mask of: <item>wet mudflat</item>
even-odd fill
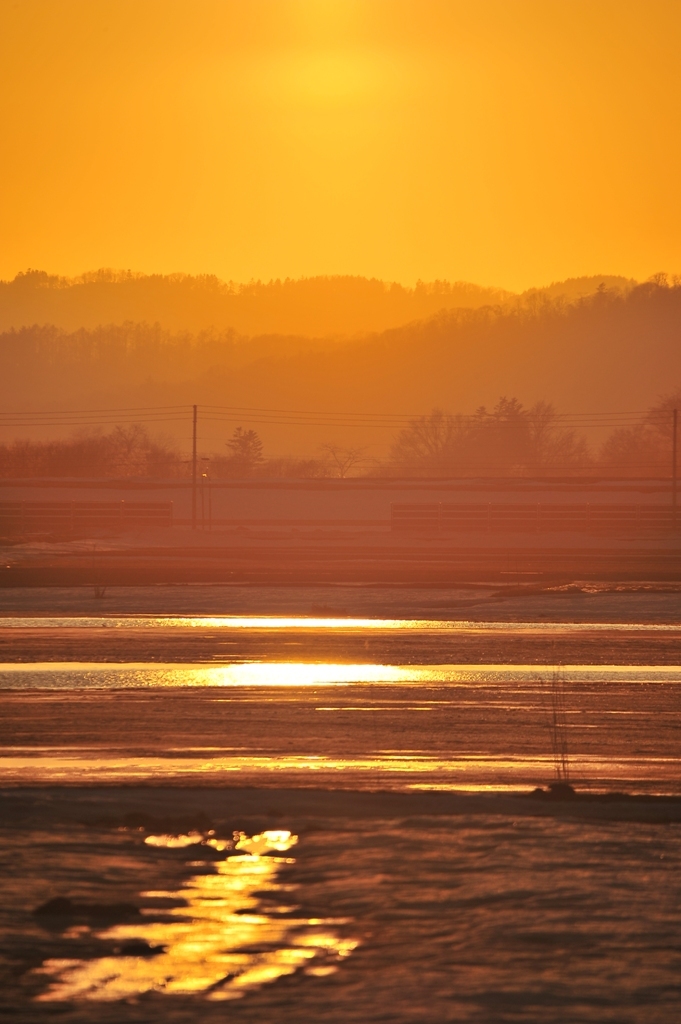
[[[0,672],[0,783],[161,782],[170,778],[179,784],[282,786],[323,786],[369,790],[442,789],[451,790],[526,789],[547,784],[554,772],[551,742],[551,680],[558,679],[563,697],[571,774],[583,790],[672,794],[681,792],[681,668],[625,666],[425,666],[280,662],[205,666],[63,665],[51,663],[4,667]]]
[[[358,789],[526,787],[545,784],[553,771],[550,729],[552,685],[560,686],[572,772],[583,787],[648,792],[677,792],[681,783],[680,650],[681,628],[674,624],[481,623],[441,620],[278,617],[151,617],[111,616],[6,620],[5,664],[0,665],[0,781],[155,780],[171,778],[182,784],[201,776],[209,785],[323,785]],[[146,661],[134,657],[151,653],[156,657]]]
[[[572,576],[566,580],[539,582],[535,576],[508,575],[505,582],[486,582],[433,586],[330,583],[316,586],[301,586],[290,582],[285,586],[233,584],[168,584],[100,587],[96,593],[94,586],[0,587],[0,615],[4,616],[112,616],[207,615],[348,616],[361,618],[496,621],[643,623],[681,623],[681,585],[677,579],[663,583],[654,577],[629,579],[621,571],[616,581]]]
[[[7,626],[15,654],[0,667],[0,1013],[13,1022],[261,1021],[511,1022],[665,1022],[681,1011],[681,770],[679,629],[673,624],[454,624],[450,621],[296,623],[125,621],[18,621]],[[582,799],[560,801],[529,794],[555,777],[551,741],[551,680],[560,682],[572,780]],[[102,633],[118,657],[86,657],[88,640]],[[479,658],[447,656],[475,643]],[[130,656],[146,649],[158,653],[147,661]],[[607,796],[617,789],[636,795],[633,799]],[[230,642],[226,656],[210,645]],[[572,657],[555,657],[557,643]]]

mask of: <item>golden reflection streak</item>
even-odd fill
[[[6,784],[34,782],[84,782],[98,780],[186,779],[209,778],[214,781],[223,773],[231,776],[229,783],[244,784],[238,774],[266,784],[282,775],[295,775],[303,783],[312,775],[323,776],[344,774],[352,784],[408,785],[406,778],[410,775],[433,776],[435,784],[446,781],[457,788],[473,774],[485,786],[494,779],[506,783],[511,777],[528,786],[552,773],[553,755],[536,755],[512,757],[500,755],[472,754],[451,759],[411,753],[335,759],[320,755],[246,755],[203,759],[188,757],[102,756],[89,754],[85,756],[0,757],[0,779]],[[570,760],[575,774],[593,780],[599,777],[614,778],[618,773],[627,778],[633,774],[640,780],[678,779],[681,758],[622,756],[616,758],[575,753]]]
[[[269,686],[296,687],[365,684],[436,684],[450,686],[484,686],[503,683],[522,684],[526,689],[536,690],[546,673],[556,668],[551,664],[459,664],[399,665],[360,663],[246,661],[222,664],[171,663],[45,662],[0,663],[0,686],[12,685],[1,676],[21,676],[42,674],[49,677],[65,674],[70,684],[77,683],[79,676],[90,674],[99,677],[93,687],[195,687]],[[613,665],[565,664],[560,666],[561,676],[569,682],[681,683],[681,665]]]
[[[95,933],[98,939],[122,944],[123,954],[89,960],[50,959],[36,973],[49,977],[52,984],[36,998],[39,1002],[87,1001],[108,1002],[128,999],[152,992],[184,995],[199,994],[212,1001],[237,999],[250,990],[301,969],[320,976],[336,971],[338,963],[356,947],[356,941],[340,937],[332,926],[335,922],[312,918],[281,916],[294,908],[287,905],[266,912],[258,893],[282,893],[287,890],[276,880],[282,865],[293,862],[291,858],[267,855],[288,852],[298,838],[280,829],[249,837],[240,833],[234,846],[239,852],[214,865],[215,873],[192,876],[178,892],[149,892],[141,895],[151,898],[163,897],[184,901],[186,905],[172,908],[163,915],[148,910],[154,917],[165,916],[166,920],[120,925]],[[147,845],[177,847],[193,845],[193,835],[181,836],[146,836]],[[125,955],[125,943],[146,943],[151,955]],[[217,848],[219,840],[208,843]]]
[[[100,617],[78,616],[0,616],[0,626],[14,628],[113,628],[117,629],[214,628],[257,630],[276,630],[280,629],[329,631],[344,630],[447,632],[552,633],[595,632],[680,632],[680,623],[596,623],[529,621],[525,622],[422,619],[401,619],[366,617],[331,617],[296,615],[282,616],[196,616],[113,615]]]

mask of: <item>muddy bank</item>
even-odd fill
[[[105,615],[128,614],[157,615],[286,615],[347,616],[388,618],[465,619],[473,621],[626,622],[681,623],[681,575],[677,582],[629,581],[624,576],[617,582],[577,579],[554,585],[515,579],[506,583],[424,587],[395,585],[347,585],[330,583],[320,586],[216,584],[189,584],[142,586],[92,586],[0,587],[0,627],[4,615]]]
[[[681,823],[681,797],[636,796],[617,792],[600,795],[580,793],[572,801],[549,799],[546,793],[502,794],[360,792],[340,789],[296,788],[133,787],[99,786],[83,787],[30,787],[0,790],[0,812],[5,823],[25,827],[39,822],[46,827],[73,825],[181,834],[195,830],[207,833],[211,830],[229,833],[245,824],[253,830],[283,826],[302,832],[315,827],[315,821],[338,818],[373,820],[409,819],[415,816],[451,816],[490,815],[597,819],[608,821]]]

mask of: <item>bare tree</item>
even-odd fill
[[[331,463],[340,478],[344,478],[349,474],[350,470],[366,461],[366,447],[345,448],[331,443],[327,443],[320,446],[322,451]]]
[[[435,408],[430,415],[416,418],[410,421],[408,426],[400,431],[391,448],[391,462],[413,469],[420,468],[435,470],[443,467],[447,462],[460,429],[458,419]]]
[[[560,418],[554,408],[553,404],[539,401],[528,412],[530,463],[532,469],[538,471],[554,468],[566,472],[573,468],[585,470],[592,464],[592,455],[586,439],[572,430],[561,427]]]

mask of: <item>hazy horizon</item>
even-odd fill
[[[586,442],[595,453],[615,427],[632,425],[634,412],[644,432],[645,411],[681,387],[681,283],[660,277],[642,284],[614,279],[585,279],[490,303],[485,290],[463,290],[469,305],[456,304],[456,285],[409,290],[359,278],[324,278],[231,288],[211,279],[95,275],[67,284],[35,273],[0,287],[0,393],[4,410],[1,440],[62,438],[75,428],[152,423],[187,452],[191,405],[201,406],[199,443],[202,454],[223,452],[235,427],[259,432],[267,457],[319,458],[320,446],[366,447],[365,458],[385,460],[407,422],[440,408],[446,415],[473,414],[484,405],[490,414],[501,400],[515,399],[529,412],[548,403],[583,433],[590,416]],[[631,440],[632,460],[643,469],[644,452],[657,464],[654,448]],[[93,410],[93,416],[44,416],[46,410]],[[7,327],[13,304],[29,325]]]
[[[102,5],[83,0],[0,1],[0,111],[2,115],[0,294],[0,443],[15,436],[63,437],[65,422],[46,424],[48,410],[115,410],[118,426],[131,426],[134,408],[182,407],[182,422],[167,425],[171,439],[187,451],[186,409],[212,406],[225,416],[199,438],[201,447],[224,451],[232,429],[259,430],[267,455],[312,456],[322,445],[365,446],[385,458],[409,417],[473,415],[514,399],[527,411],[549,404],[561,415],[598,417],[649,410],[681,387],[681,154],[681,7],[672,0],[476,0],[127,0]],[[301,411],[301,424],[271,410]]]
[[[30,268],[0,282],[0,331],[45,323],[69,330],[127,322],[154,323],[172,329],[228,328],[248,337],[263,334],[300,334],[312,337],[362,335],[405,325],[447,310],[530,304],[538,300],[575,302],[603,288],[623,292],[641,283],[615,274],[584,275],[516,292],[466,281],[418,280],[413,286],[359,275],[316,275],[303,277],[239,282],[221,280],[217,275],[165,274],[101,268],[70,277]],[[654,280],[669,279],[666,274],[657,274]]]
[[[145,278],[192,279],[198,280],[213,279],[224,285],[241,288],[256,284],[266,285],[281,282],[329,279],[357,279],[369,281],[378,281],[387,286],[395,285],[406,290],[415,290],[419,285],[431,286],[437,284],[468,287],[488,292],[505,293],[511,296],[518,296],[537,290],[544,290],[571,282],[610,280],[639,283],[662,274],[670,278],[681,277],[674,268],[658,267],[645,276],[634,277],[620,272],[580,272],[580,268],[561,278],[549,277],[544,280],[530,279],[521,286],[511,287],[495,281],[483,281],[466,278],[432,277],[417,273],[405,279],[364,273],[350,269],[300,273],[282,273],[247,277],[227,277],[210,267],[189,270],[178,267],[165,270],[155,267],[143,269],[139,267],[104,265],[66,272],[62,269],[37,266],[30,263],[6,271],[0,279],[0,284],[9,284],[29,274],[43,274],[52,282],[59,282],[59,286],[76,284],[106,275],[119,279],[130,277],[134,279]]]

